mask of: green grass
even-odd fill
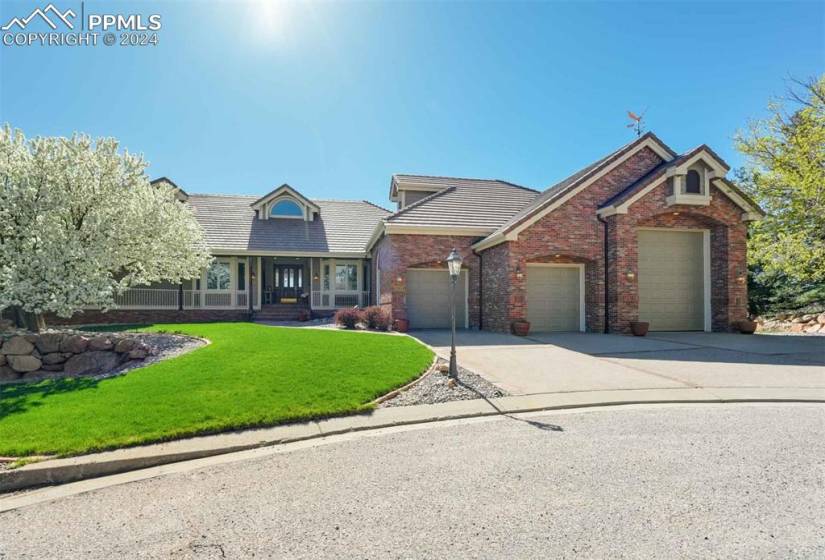
[[[209,339],[211,344],[188,354],[144,367],[122,376],[98,381],[83,378],[46,381],[34,385],[0,385],[0,456],[21,456],[40,454],[69,455],[240,428],[266,425],[367,411],[371,400],[418,377],[430,363],[433,355],[426,347],[407,337],[315,329],[295,329],[263,326],[249,323],[207,323],[197,324],[152,325],[141,330],[180,332]]]

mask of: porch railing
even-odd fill
[[[365,307],[370,304],[369,297],[369,292],[351,291],[338,291],[334,292],[320,291],[312,291],[312,308],[324,308],[361,307]]]
[[[248,308],[249,300],[247,291],[228,291],[186,290],[142,288],[131,288],[115,297],[115,302],[119,309],[181,309],[241,309]],[[183,298],[180,302],[181,293]]]
[[[115,296],[115,302],[120,309],[179,309],[179,290],[175,289],[165,289],[133,288]]]

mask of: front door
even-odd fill
[[[276,297],[274,303],[296,303],[302,294],[303,280],[303,265],[275,265],[274,277],[275,277],[275,288]]]

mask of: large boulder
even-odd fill
[[[14,381],[20,378],[20,374],[12,369],[11,367],[5,366],[0,366],[0,382],[7,381]]]
[[[115,346],[115,351],[121,353],[126,353],[130,352],[139,344],[138,340],[130,338],[121,338]]]
[[[807,333],[816,333],[820,331],[822,326],[818,323],[813,323],[808,325],[805,329],[806,334]]]
[[[29,355],[34,349],[34,345],[22,336],[15,336],[5,342],[0,350],[4,355]]]
[[[820,313],[817,318],[817,322],[822,325],[825,325],[825,312],[821,313]]]
[[[128,354],[128,358],[134,360],[142,360],[146,358],[150,353],[150,349],[147,344],[142,343],[138,343]]]
[[[8,360],[10,367],[14,370],[20,373],[24,373],[37,370],[41,367],[41,360],[31,355],[9,355]]]
[[[69,353],[54,352],[45,355],[41,358],[42,362],[49,365],[61,364],[65,362],[73,354]]]
[[[89,343],[89,339],[81,335],[72,335],[62,339],[59,350],[61,352],[67,352],[77,354],[85,352]]]
[[[4,366],[7,362],[6,356],[4,354],[0,353],[0,366]]]
[[[106,351],[111,350],[115,347],[110,337],[104,336],[98,336],[89,340],[88,350],[93,351]]]
[[[14,322],[10,320],[6,319],[0,319],[0,332],[4,332],[13,330],[14,328]]]
[[[50,372],[62,372],[64,367],[63,364],[46,364],[44,363],[41,367],[42,370]]]
[[[66,361],[63,369],[65,374],[70,376],[79,375],[94,375],[104,373],[113,369],[119,365],[121,361],[118,354],[110,351],[91,351],[73,356]]]
[[[63,335],[59,333],[46,333],[40,335],[36,341],[35,345],[40,353],[43,354],[58,352]]]

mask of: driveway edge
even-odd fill
[[[545,411],[641,404],[782,402],[793,403],[825,403],[825,391],[821,388],[685,388],[596,391],[542,394],[504,397],[492,400],[481,399],[458,401],[437,404],[376,409],[369,414],[333,418],[319,421],[232,433],[213,435],[62,459],[47,460],[0,473],[0,493],[17,491],[40,486],[62,484],[162,465],[270,446],[352,432],[467,418]]]

